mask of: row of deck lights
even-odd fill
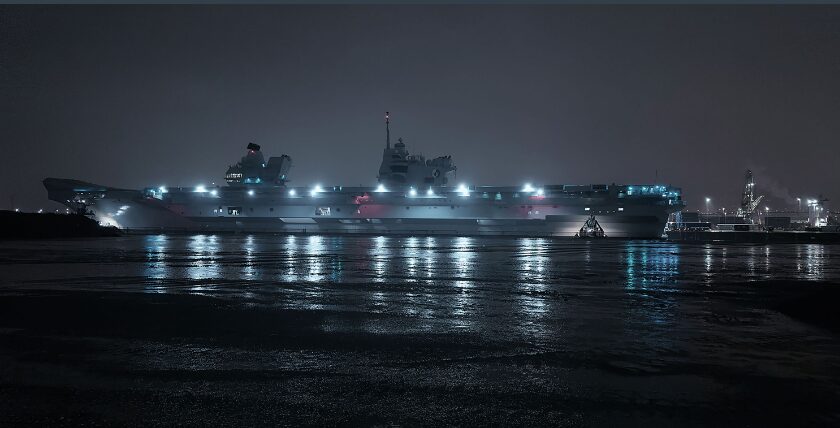
[[[667,190],[667,186],[652,186],[650,187],[644,186],[640,189],[643,194],[647,193],[649,194],[653,194],[659,191],[663,191]],[[678,196],[677,192],[672,191],[668,192],[661,193],[661,197]],[[635,190],[633,186],[629,186],[627,189],[627,194],[632,195]]]
[[[522,191],[526,193],[532,193],[537,196],[544,196],[544,189],[542,188],[534,188],[530,183],[526,183]]]
[[[537,196],[544,196],[545,193],[543,188],[535,188],[529,183],[523,187],[522,193],[531,193]],[[208,193],[213,196],[218,196],[218,190],[214,189],[208,192],[207,188],[203,185],[198,185],[194,190],[195,193]],[[461,184],[454,190],[461,196],[468,197],[470,194],[470,189],[465,184]],[[310,196],[314,197],[325,190],[319,185],[315,185],[310,191]],[[387,188],[380,183],[373,192],[382,193],[388,192]],[[408,197],[416,197],[418,194],[417,189],[411,187],[408,192]],[[431,186],[426,192],[426,196],[433,197],[437,195]],[[158,187],[159,194],[168,193],[167,187],[163,186]],[[290,189],[288,195],[292,197],[298,196],[295,189]],[[255,190],[249,189],[246,193],[250,196],[255,196]]]
[[[535,196],[542,197],[546,194],[543,188],[535,188],[530,183],[526,183],[523,187],[522,192],[526,193],[530,193]],[[203,185],[198,185],[193,192],[200,193],[208,193],[213,196],[218,196],[218,190],[214,189],[208,192],[207,188]],[[470,195],[470,189],[464,184],[460,184],[455,190],[460,196],[467,197]],[[310,191],[310,196],[314,197],[325,190],[319,185],[315,185]],[[662,189],[666,189],[666,186],[653,186],[651,187],[642,187],[642,193],[648,193],[648,189],[652,192]],[[389,192],[383,184],[379,184],[373,192],[380,193]],[[406,196],[415,197],[418,195],[417,189],[411,187]],[[426,197],[432,197],[437,196],[431,186],[426,192]],[[168,189],[164,186],[160,186],[157,190],[160,194],[168,193]],[[663,197],[676,196],[678,192],[667,192],[660,195]],[[291,197],[296,197],[297,193],[295,189],[290,189],[287,194]],[[627,188],[627,194],[632,196],[634,189],[632,186]],[[255,192],[252,188],[247,191],[248,196],[255,196]],[[809,205],[816,203],[818,201],[812,200],[807,200]],[[707,205],[711,200],[707,200]]]

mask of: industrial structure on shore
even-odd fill
[[[764,210],[758,209],[759,203],[764,199],[764,195],[756,195],[753,173],[747,169],[740,205],[734,214],[727,216],[724,208],[721,213],[681,212],[674,214],[668,224],[666,235],[669,239],[685,241],[722,241],[745,242],[840,242],[840,225],[834,215],[826,209],[824,203],[829,201],[821,196],[815,199],[806,199],[806,209],[802,210],[802,199],[798,198],[799,210],[781,210],[771,211],[766,205]]]

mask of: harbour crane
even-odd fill
[[[745,219],[749,219],[751,223],[753,219],[752,218],[756,208],[764,197],[764,195],[755,196],[755,184],[752,171],[747,169],[745,177],[745,184],[742,196],[741,206],[738,208],[737,215]]]

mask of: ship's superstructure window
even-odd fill
[[[624,208],[622,207],[618,207],[618,211],[620,212],[624,211]]]
[[[331,212],[330,207],[318,207],[315,214],[319,216],[330,216]]]
[[[228,207],[228,214],[231,215],[237,216],[241,214],[242,210],[242,207]]]

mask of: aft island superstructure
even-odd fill
[[[450,156],[429,159],[409,153],[401,138],[392,146],[390,139],[389,117],[386,113],[386,140],[376,186],[366,187],[330,186],[291,186],[288,181],[293,159],[286,155],[265,159],[258,144],[249,144],[245,156],[226,171],[227,186],[155,187],[140,190],[120,189],[76,180],[49,178],[43,180],[50,199],[63,203],[74,210],[92,216],[102,223],[137,232],[202,232],[353,233],[380,234],[459,235],[577,236],[590,234],[593,226],[601,228],[607,237],[640,238],[659,238],[670,215],[684,206],[679,189],[662,185],[617,185],[613,184],[571,185],[473,186],[451,183],[456,168]]]

